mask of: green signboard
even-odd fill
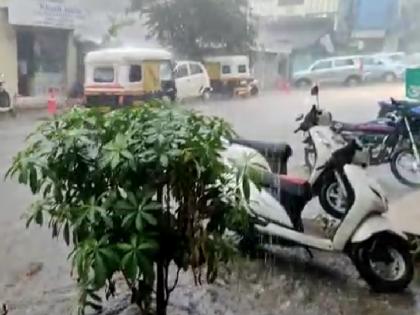
[[[410,99],[420,99],[420,69],[418,68],[416,69],[407,69],[406,72],[406,76],[405,80],[406,86],[406,97]]]

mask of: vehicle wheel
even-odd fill
[[[298,79],[300,80],[296,81],[295,86],[298,88],[303,89],[308,87],[313,83],[308,79]]]
[[[205,102],[209,101],[211,97],[211,94],[209,90],[205,90],[205,92],[204,90],[201,96],[202,101]]]
[[[395,74],[391,72],[390,73],[386,73],[383,77],[383,80],[388,83],[390,83],[396,81],[397,78]]]
[[[319,201],[323,209],[330,215],[338,220],[342,220],[346,215],[348,211],[354,203],[354,196],[351,195],[346,198],[340,193],[340,186],[338,182],[334,180],[326,180],[321,187],[319,195]]]
[[[251,88],[251,96],[255,96],[259,94],[259,90],[258,87],[254,86]]]
[[[346,85],[350,87],[353,87],[359,85],[361,83],[361,79],[359,77],[355,76],[350,76],[352,77],[347,78],[345,82]]]
[[[405,148],[396,152],[392,158],[390,165],[391,166],[391,170],[395,177],[403,184],[412,187],[420,187],[420,164],[417,162],[412,149]]]
[[[353,250],[351,256],[354,263],[361,276],[370,286],[376,292],[390,293],[404,291],[413,279],[414,269],[412,256],[409,251],[408,243],[394,235],[388,234],[380,234],[363,243],[356,246]]]
[[[0,107],[3,108],[7,108],[11,106],[11,102],[9,94],[5,91],[1,92],[0,93]]]

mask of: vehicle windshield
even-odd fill
[[[160,64],[160,79],[163,81],[170,81],[174,79],[174,76],[172,64],[170,61],[162,61]]]
[[[99,83],[110,83],[114,82],[114,68],[110,66],[106,67],[105,66],[103,67],[99,67],[95,68],[94,73],[94,82]]]

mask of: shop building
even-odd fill
[[[0,73],[4,74],[7,89],[11,95],[17,95],[21,97],[42,97],[48,94],[49,89],[54,89],[63,95],[67,93],[77,80],[77,47],[74,37],[74,29],[79,21],[84,18],[83,10],[65,0],[12,0],[6,1],[0,0]]]

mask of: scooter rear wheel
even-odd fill
[[[412,280],[414,275],[414,269],[413,260],[409,250],[408,243],[401,239],[397,236],[389,234],[380,234],[363,243],[356,246],[353,250],[352,255],[352,259],[361,276],[369,285],[374,291],[384,293],[400,292],[406,289]]]

